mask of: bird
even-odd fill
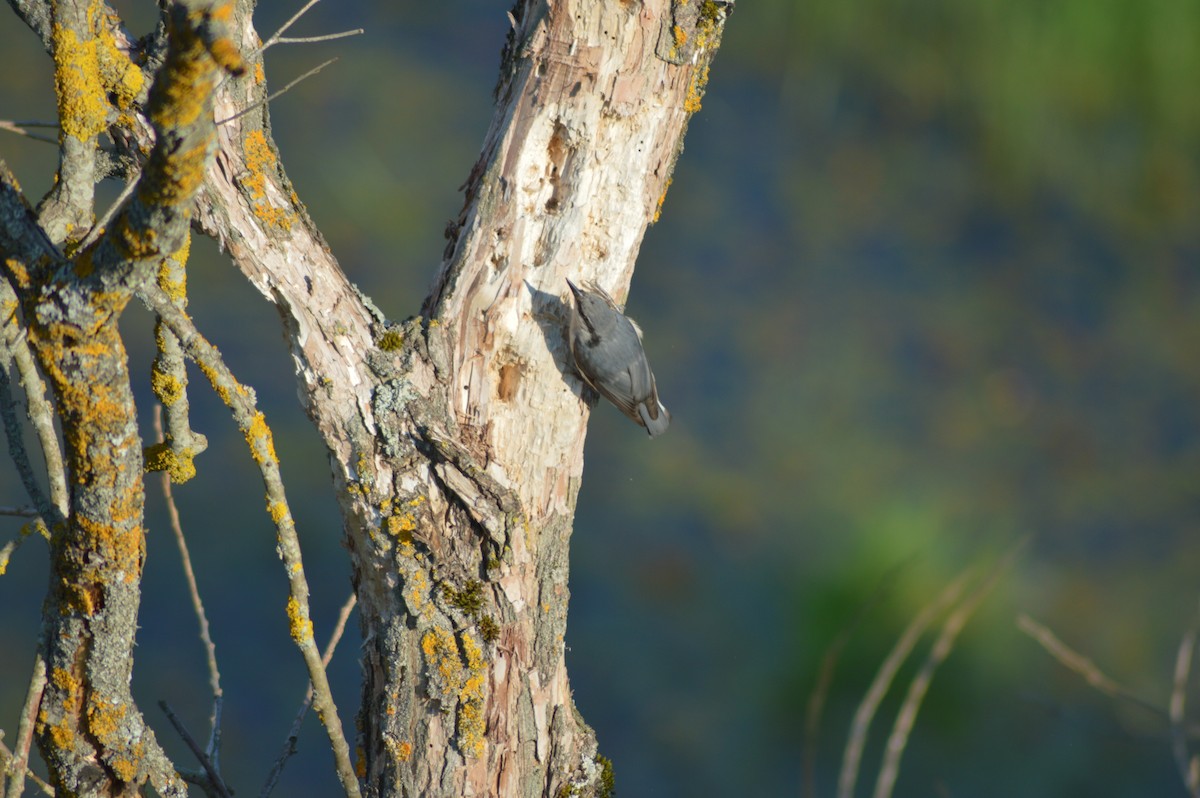
[[[654,377],[642,346],[642,330],[622,312],[608,293],[594,283],[584,282],[582,288],[568,279],[567,283],[574,298],[571,308],[568,342],[576,370],[585,382],[643,428],[652,439],[665,432],[670,423],[671,416],[659,398]]]

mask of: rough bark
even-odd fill
[[[367,795],[600,795],[607,783],[595,736],[573,707],[564,660],[569,542],[591,396],[571,369],[566,354],[566,277],[595,280],[618,298],[626,294],[642,235],[661,205],[690,114],[697,109],[730,4],[692,0],[518,2],[502,60],[495,115],[465,189],[465,201],[421,316],[391,325],[346,279],[286,178],[270,133],[258,36],[251,27],[249,2],[233,4],[231,44],[250,61],[245,77],[224,80],[215,96],[215,156],[208,161],[195,211],[196,229],[216,238],[255,286],[279,308],[289,336],[305,408],[327,444],[353,566],[365,644],[362,700],[358,715],[359,776]],[[134,115],[113,137],[132,153],[150,144],[147,117]],[[127,553],[140,568],[140,525]],[[17,4],[39,35],[35,4]],[[127,494],[131,512],[140,520],[140,494]],[[71,390],[73,373],[63,372],[61,392]],[[108,375],[128,388],[128,374]]]
[[[185,795],[186,789],[134,703],[129,689],[144,550],[142,457],[132,390],[118,320],[131,296],[152,277],[158,264],[186,242],[192,201],[213,145],[212,91],[224,69],[239,70],[241,65],[222,48],[226,29],[213,3],[180,4],[170,11],[167,56],[145,106],[157,142],[148,150],[138,189],[102,235],[89,242],[97,164],[97,139],[114,113],[106,97],[132,99],[118,91],[101,65],[129,57],[114,51],[108,17],[98,2],[51,3],[49,19],[61,134],[59,178],[35,219],[7,168],[0,169],[0,248],[5,276],[19,302],[28,340],[51,387],[66,449],[69,483],[68,514],[52,512],[50,585],[44,607],[42,646],[47,678],[38,709],[37,741],[59,795],[137,795],[148,780],[161,795]],[[73,254],[65,258],[57,244]]]

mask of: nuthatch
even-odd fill
[[[569,330],[569,345],[576,369],[589,385],[619,408],[624,414],[644,428],[652,438],[664,432],[670,424],[670,415],[659,399],[654,378],[641,343],[641,331],[633,321],[624,315],[610,296],[597,285],[585,282],[583,290],[567,279],[574,297]]]

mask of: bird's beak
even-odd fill
[[[581,293],[579,288],[568,278],[566,281],[570,289],[577,300],[580,298]]]

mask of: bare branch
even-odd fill
[[[207,786],[221,798],[232,798],[232,792],[228,787],[208,756],[200,747],[166,701],[158,701],[160,708],[164,711],[173,727],[200,763],[207,778]]]
[[[805,729],[805,744],[802,766],[805,798],[816,798],[816,750],[822,712],[839,659],[852,634],[873,607],[888,593],[897,574],[907,567],[911,559],[898,564],[887,572],[857,610],[853,618],[840,632],[823,657],[817,679],[807,707]]]
[[[289,758],[296,753],[296,745],[302,724],[313,701],[313,690],[310,682],[300,708],[297,713],[281,751],[270,771],[262,789],[259,794],[259,798],[267,798],[273,790]],[[340,640],[350,615],[357,602],[357,596],[352,593],[342,607],[329,641],[322,656],[322,664],[327,667]]]
[[[20,123],[7,120],[0,120],[0,130],[4,130],[39,141],[56,145],[58,144],[58,139],[28,131],[25,127],[32,127],[33,125],[29,123]]]
[[[151,386],[165,416],[166,428],[159,442],[145,449],[146,470],[165,472],[172,482],[182,485],[196,474],[194,458],[207,449],[208,443],[204,435],[193,430],[190,425],[190,403],[188,397],[188,376],[183,353],[178,341],[172,332],[164,327],[161,319],[156,319],[155,326],[156,356],[151,368]],[[165,258],[159,266],[158,283],[176,307],[183,311],[187,305],[187,264],[190,241],[190,232],[188,243],[177,252]]]
[[[275,44],[291,44],[314,43],[329,41],[363,34],[365,30],[361,28],[355,29],[329,34],[305,37],[285,38],[279,38],[275,40]]]
[[[880,771],[875,785],[874,798],[890,798],[899,770],[900,762],[916,717],[936,670],[951,652],[959,635],[970,618],[1011,567],[1020,551],[1028,542],[1029,538],[1024,538],[1012,547],[992,568],[982,583],[958,607],[946,620],[924,663],[911,682],[906,696],[897,716],[887,743]]]
[[[63,460],[54,425],[54,409],[45,396],[45,386],[37,369],[16,309],[16,297],[8,280],[0,278],[0,368],[6,368],[10,358],[15,364],[26,398],[27,414],[34,428],[46,466],[50,492],[50,501],[63,518],[68,510],[68,498]],[[6,315],[4,308],[12,308]],[[57,523],[51,516],[52,523]]]
[[[1192,622],[1182,637],[1177,654],[1172,691],[1169,704],[1169,714],[1172,744],[1172,751],[1177,767],[1191,798],[1200,798],[1200,763],[1189,753],[1187,741],[1185,704],[1187,687],[1198,634],[1200,630],[1200,610],[1193,617]]]
[[[302,7],[266,40],[254,55],[257,56],[279,41],[284,33],[315,5],[320,0],[308,0],[308,2]]]
[[[1106,675],[1088,658],[1072,649],[1054,634],[1050,629],[1023,613],[1018,616],[1017,627],[1032,638],[1065,667],[1081,676],[1086,683],[1107,696],[1124,700],[1160,717],[1168,715],[1162,708],[1134,693]]]
[[[26,451],[16,410],[16,401],[13,396],[9,376],[6,368],[0,366],[0,419],[2,419],[10,456],[14,463],[26,492],[41,517],[55,519],[56,524],[62,520],[61,516],[44,492],[37,481],[32,464]]]
[[[838,798],[853,798],[860,763],[870,725],[884,697],[900,667],[914,648],[920,637],[937,616],[957,602],[975,568],[968,568],[952,581],[935,600],[923,608],[908,625],[881,665],[875,678],[858,706],[844,751],[842,771],[839,777]]]
[[[38,708],[46,681],[46,664],[39,653],[35,658],[34,666],[19,722],[17,736],[13,752],[13,757],[7,769],[11,779],[5,793],[5,798],[20,798],[24,788],[24,782],[27,772],[28,760]]]
[[[107,209],[91,228],[80,243],[78,248],[82,250],[90,247],[108,225],[112,219],[137,187],[137,183],[140,172],[133,174],[120,193]]]
[[[326,67],[336,62],[338,58],[334,57],[320,64],[294,79],[281,89],[269,95],[260,101],[244,108],[228,118],[219,121],[216,125],[225,125],[269,103],[285,93],[307,78],[315,75]]]
[[[25,776],[34,782],[42,792],[45,795],[53,797],[56,794],[54,788],[40,778],[33,771],[25,770]],[[13,759],[12,753],[2,741],[3,737],[3,733],[0,729],[0,770],[7,768]]]
[[[40,517],[36,509],[32,507],[0,506],[0,516],[8,516],[36,518]]]
[[[177,544],[193,610],[198,622],[200,639],[205,649],[206,661],[209,674],[209,682],[214,704],[222,699],[223,693],[220,683],[220,675],[216,658],[215,645],[211,637],[209,624],[200,594],[191,561],[188,547],[182,530],[180,517],[173,496],[169,474],[160,471],[160,484],[168,512],[169,524]],[[162,415],[162,407],[155,405],[153,417],[153,426],[158,440],[163,442]],[[215,734],[216,724],[215,708],[212,725]]]
[[[221,358],[219,351],[198,332],[190,319],[158,287],[148,287],[140,295],[176,336],[187,355],[198,364],[218,395],[232,411],[235,422],[244,435],[265,486],[269,514],[276,527],[278,550],[284,562],[290,590],[288,609],[292,637],[301,651],[314,689],[314,702],[331,742],[339,778],[347,795],[357,797],[360,793],[350,754],[319,652],[314,641],[308,597],[309,592],[293,517],[288,504],[275,452],[272,434],[262,413],[256,407],[252,391],[237,380]]]

